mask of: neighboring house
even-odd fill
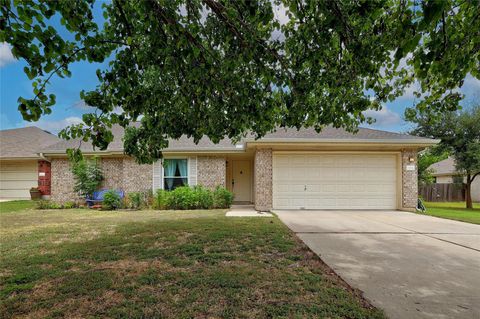
[[[432,174],[435,179],[435,183],[445,183],[447,184],[456,182],[458,180],[465,182],[467,177],[456,171],[455,161],[453,157],[449,157],[446,159],[431,165],[431,166],[428,168],[432,170]],[[472,183],[471,190],[472,200],[476,202],[480,202],[480,176],[477,176]]]
[[[73,191],[73,178],[65,152],[67,148],[80,147],[84,154],[99,156],[105,179],[102,187],[122,189],[126,192],[174,188],[181,185],[202,185],[208,188],[224,186],[234,192],[236,202],[253,203],[257,210],[286,209],[415,209],[417,202],[417,151],[434,144],[435,140],[395,133],[362,128],[355,134],[329,127],[324,128],[320,134],[311,129],[280,129],[258,140],[247,138],[236,144],[226,139],[215,145],[205,137],[197,145],[190,139],[171,140],[168,148],[163,151],[164,159],[152,165],[138,165],[133,159],[123,154],[123,129],[117,126],[112,129],[115,138],[106,151],[94,151],[90,144],[73,140],[60,142],[43,149],[41,156],[48,158],[51,162],[52,173],[51,188],[53,200],[60,201],[72,200],[75,195]]]
[[[60,139],[54,135],[37,127],[27,127],[23,128],[4,130],[0,131],[0,199],[21,199],[30,198],[29,190],[33,187],[39,187],[43,195],[48,196],[50,193],[49,177],[50,173],[50,163],[39,157],[37,153],[43,148],[60,141]]]

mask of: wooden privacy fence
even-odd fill
[[[419,195],[424,201],[441,202],[465,201],[465,189],[463,184],[459,183],[436,183],[428,185],[419,187]]]

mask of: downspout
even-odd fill
[[[44,156],[44,153],[37,153],[38,156],[43,160],[49,162],[51,162],[49,159]]]

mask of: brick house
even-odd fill
[[[415,208],[417,200],[417,151],[436,143],[437,141],[408,135],[362,128],[355,134],[329,127],[325,128],[319,133],[312,129],[280,129],[260,139],[246,138],[235,144],[226,138],[216,145],[206,138],[195,144],[191,139],[183,138],[170,141],[168,148],[163,151],[164,158],[151,165],[138,165],[134,159],[124,155],[122,139],[124,130],[120,127],[113,127],[114,140],[105,151],[96,151],[87,143],[80,143],[74,140],[60,142],[45,148],[38,154],[51,162],[51,199],[57,201],[68,201],[75,197],[73,190],[73,179],[65,149],[79,147],[86,156],[98,156],[104,173],[104,188],[122,189],[126,192],[162,189],[172,189],[181,185],[202,185],[208,188],[213,188],[219,185],[227,188],[235,194],[235,201],[241,203],[253,203],[257,210],[286,209],[394,209],[411,210]]]
[[[44,196],[50,196],[50,176],[51,168],[49,162],[41,158],[38,154],[42,149],[60,141],[58,137],[48,132],[36,127],[24,127],[26,128],[9,129],[0,131],[0,199],[26,199],[30,198],[30,188],[37,186]]]

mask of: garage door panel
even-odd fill
[[[11,180],[9,181],[20,180],[36,180],[37,176],[36,172],[0,172],[0,180],[6,181]]]
[[[4,199],[11,198],[30,198],[30,195],[29,190],[21,189],[23,190],[6,190],[0,189],[0,198],[6,198]]]
[[[36,180],[24,181],[16,181],[6,180],[8,181],[3,180],[5,181],[0,181],[0,189],[24,189],[38,186],[38,182]]]
[[[310,209],[396,209],[397,177],[397,157],[393,154],[384,155],[360,154],[347,154],[343,155],[333,154],[290,154],[274,155],[273,162],[274,208],[295,209],[303,208]],[[285,162],[293,166],[285,166]]]
[[[0,161],[0,198],[30,198],[29,191],[31,187],[38,187],[38,164],[36,160],[29,160],[27,161]]]
[[[35,161],[15,161],[9,162],[11,161],[7,162],[1,162],[0,165],[0,171],[29,171],[36,170],[37,168],[37,162]]]

